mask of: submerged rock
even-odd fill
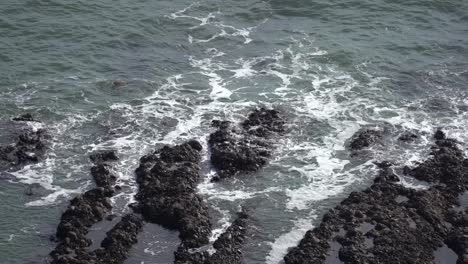
[[[203,148],[199,142],[193,140],[188,142],[178,145],[172,147],[166,146],[145,156],[140,159],[140,166],[136,169],[137,181],[139,186],[139,190],[136,196],[138,203],[134,208],[143,215],[146,221],[158,224],[170,229],[174,229],[180,232],[179,236],[182,241],[182,247],[189,248],[199,247],[208,243],[211,232],[211,223],[208,214],[208,208],[204,201],[196,192],[196,187],[200,179],[198,162],[200,161],[200,152]]]
[[[458,263],[465,263],[463,260],[466,254],[466,237],[468,237],[468,225],[464,219],[468,219],[467,212],[456,212],[450,209],[457,204],[458,195],[468,188],[468,167],[463,166],[464,159],[461,151],[451,139],[444,139],[440,136],[431,157],[410,171],[410,175],[423,179],[435,184],[441,182],[445,184],[434,185],[427,190],[421,190],[409,189],[395,183],[399,178],[384,166],[381,173],[372,186],[361,192],[354,192],[338,206],[331,210],[324,216],[320,225],[312,230],[308,231],[297,247],[292,248],[284,258],[286,264],[297,263],[324,263],[331,253],[331,245],[338,242],[339,260],[345,263],[432,263],[435,251],[445,242],[449,248],[458,254]]]
[[[272,140],[276,135],[280,135],[285,132],[285,122],[279,111],[262,108],[253,111],[244,122],[241,123],[240,127],[234,127],[230,122],[214,120],[212,124],[218,129],[210,135],[208,143],[211,151],[211,162],[218,173],[217,177],[213,178],[214,181],[224,178],[231,177],[240,173],[246,173],[256,171],[265,165],[272,154],[274,147]]]
[[[16,117],[11,120],[16,121],[20,121],[27,122],[36,121],[34,120],[32,115],[28,113],[27,113],[25,114],[24,114],[20,116]]]

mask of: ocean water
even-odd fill
[[[288,248],[295,245],[309,229],[318,224],[322,215],[351,192],[369,187],[376,170],[372,160],[391,160],[400,165],[411,165],[427,156],[432,132],[439,127],[463,144],[467,142],[468,104],[468,2],[463,0],[361,1],[316,0],[224,1],[207,0],[195,1],[131,1],[1,0],[0,8],[0,144],[12,143],[10,117],[30,113],[43,122],[52,137],[45,160],[16,171],[0,172],[0,264],[42,263],[55,244],[49,241],[70,198],[93,187],[88,156],[93,150],[116,149],[121,158],[114,168],[123,191],[113,199],[115,215],[124,213],[136,190],[133,171],[142,155],[164,144],[176,144],[195,137],[206,145],[212,119],[242,120],[251,109],[260,106],[276,107],[287,113],[288,136],[277,140],[277,150],[269,165],[254,175],[216,183],[208,182],[212,174],[206,150],[202,171],[205,181],[198,186],[209,205],[214,224],[213,241],[231,222],[241,206],[252,208],[253,227],[244,250],[245,263],[280,263]],[[126,264],[173,263],[172,251],[178,246],[177,233],[148,223]],[[350,137],[365,126],[385,130],[384,142],[353,158],[345,147]],[[422,136],[412,144],[398,142],[397,136],[404,131],[413,131]],[[114,80],[124,81],[126,85],[114,86]],[[25,195],[31,187],[34,194]]]

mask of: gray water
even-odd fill
[[[117,149],[121,158],[115,168],[124,191],[114,199],[114,213],[120,215],[136,191],[133,172],[140,156],[163,144],[175,144],[195,137],[205,144],[212,118],[240,121],[253,108],[261,105],[280,108],[287,114],[290,128],[287,136],[279,141],[274,160],[263,170],[254,176],[213,184],[208,181],[213,173],[205,160],[202,172],[206,180],[199,187],[199,192],[208,200],[215,229],[213,240],[229,224],[240,206],[253,207],[254,230],[244,250],[246,263],[279,263],[289,247],[295,245],[310,228],[317,224],[324,213],[353,191],[367,188],[375,174],[372,158],[393,160],[398,164],[411,164],[424,158],[428,151],[432,132],[438,127],[464,143],[468,137],[464,130],[468,123],[468,2],[460,0],[374,1],[255,1],[251,0],[239,1],[127,1],[3,0],[0,4],[0,117],[1,143],[12,142],[9,118],[28,112],[43,122],[52,137],[46,160],[18,171],[3,173],[0,182],[0,263],[17,264],[42,260],[55,245],[48,238],[53,235],[61,213],[70,198],[93,187],[89,173],[90,163],[87,156],[92,150]],[[171,263],[171,251],[177,243],[177,233],[163,231],[159,237],[148,231],[140,239],[127,263]],[[345,147],[352,134],[364,127],[375,127],[385,130],[385,143],[374,147],[363,155],[351,157]],[[399,132],[418,131],[422,137],[410,145],[396,141]],[[32,197],[24,194],[31,185],[35,186]],[[116,80],[124,81],[125,85],[113,85]],[[146,230],[160,230],[152,225]]]

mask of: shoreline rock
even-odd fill
[[[182,264],[239,264],[243,263],[243,257],[242,248],[246,238],[247,233],[249,229],[249,216],[247,212],[243,211],[237,213],[237,217],[233,223],[228,227],[226,231],[221,234],[213,244],[213,249],[216,251],[210,255],[207,251],[188,252],[188,251],[181,247],[175,252],[175,264]]]
[[[36,163],[45,155],[46,149],[46,141],[48,137],[45,129],[26,126],[23,126],[18,136],[16,142],[5,146],[0,146],[0,170],[6,170],[14,168],[19,169],[19,167],[32,163]],[[19,117],[11,119],[15,122],[25,121],[29,122],[33,121],[34,122],[40,123],[32,118],[31,114],[26,114]]]
[[[102,241],[101,246],[102,248],[96,250],[91,253],[97,261],[96,263],[105,264],[119,264],[125,261],[133,245],[137,243],[137,234],[143,229],[143,220],[141,216],[131,213],[124,216],[107,234],[106,238]]]
[[[234,126],[228,121],[213,120],[212,125],[218,129],[210,134],[208,143],[211,151],[211,162],[213,166],[217,171],[218,175],[211,180],[213,181],[219,181],[220,179],[232,177],[241,173],[249,173],[254,172],[266,165],[272,154],[275,145],[270,141],[274,136],[281,135],[285,132],[285,122],[279,111],[273,109],[269,110],[264,108],[255,109],[255,110],[249,114],[248,118],[240,124],[240,128]]]
[[[82,263],[84,264],[91,263],[96,257],[85,249],[92,244],[92,241],[86,237],[90,227],[99,222],[104,220],[106,216],[112,208],[109,198],[113,196],[115,192],[113,186],[115,183],[116,178],[111,172],[103,160],[96,161],[95,165],[91,168],[91,172],[96,182],[97,187],[86,192],[72,199],[69,205],[61,217],[55,236],[58,241],[58,245],[50,254],[52,264],[69,264]]]
[[[359,131],[354,134],[349,144],[349,147],[351,151],[357,151],[370,147],[375,144],[380,140],[383,138],[383,131],[376,129],[367,128]]]
[[[141,213],[146,221],[161,225],[166,228],[180,231],[181,246],[186,249],[199,247],[208,243],[211,232],[211,224],[208,212],[208,208],[201,196],[196,193],[196,187],[201,178],[199,174],[199,162],[201,158],[200,153],[202,146],[198,141],[192,140],[185,143],[171,147],[166,146],[145,156],[140,159],[140,166],[136,169],[137,181],[139,189],[135,199],[139,202],[133,207],[136,211]]]
[[[458,196],[468,189],[468,167],[462,151],[458,148],[454,141],[437,132],[436,143],[430,158],[413,169],[406,169],[410,176],[433,183],[432,187],[426,190],[418,190],[406,188],[397,183],[399,179],[388,166],[384,166],[371,187],[361,192],[353,192],[339,205],[324,215],[320,226],[308,231],[297,247],[292,248],[284,258],[285,264],[327,263],[333,255],[338,256],[339,260],[345,263],[432,263],[434,251],[445,244],[458,255],[458,263],[467,263],[468,257],[467,239],[468,235],[468,210],[458,212],[451,209],[457,205]]]

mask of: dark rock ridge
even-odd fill
[[[139,190],[136,196],[137,204],[133,207],[136,211],[141,213],[146,221],[153,223],[159,224],[169,229],[174,229],[180,232],[179,236],[182,241],[180,246],[186,249],[199,247],[208,243],[211,232],[211,225],[208,213],[208,208],[201,196],[196,193],[196,187],[201,178],[199,174],[200,151],[203,149],[199,142],[192,140],[185,143],[171,147],[166,146],[145,156],[140,159],[140,166],[136,169],[137,181],[139,186]]]
[[[20,116],[12,118],[13,121],[17,121],[32,122],[36,121],[31,114],[27,113],[25,114],[24,114]]]
[[[264,108],[260,108],[255,110],[249,114],[248,118],[237,127],[232,125],[229,121],[223,121],[213,120],[212,125],[218,129],[209,136],[209,145],[211,152],[211,161],[218,174],[213,180],[214,181],[234,176],[240,173],[254,172],[266,165],[267,161],[271,157],[274,146],[272,139],[276,136],[285,133],[285,122],[279,111],[273,109],[269,110]]]
[[[213,247],[217,250],[208,260],[205,264],[238,264],[243,263],[242,253],[242,249],[246,236],[248,229],[248,214],[245,212],[239,212],[237,218],[227,230],[214,242]]]
[[[352,138],[349,144],[349,148],[353,151],[358,151],[371,146],[378,142],[383,136],[383,131],[376,129],[367,128],[367,129],[362,130],[357,132]]]
[[[128,255],[133,245],[137,243],[137,235],[142,229],[143,225],[143,221],[141,216],[134,214],[129,214],[121,218],[120,222],[115,225],[107,234],[106,238],[101,243],[101,248],[94,251],[89,255],[93,256],[97,261],[94,263],[109,264],[119,264],[124,262]]]
[[[410,142],[414,141],[420,137],[416,134],[410,131],[406,131],[399,135],[398,140],[405,142]]]
[[[21,166],[31,163],[37,162],[44,156],[46,149],[46,141],[48,137],[45,129],[38,129],[27,126],[23,126],[21,130],[22,130],[18,136],[16,142],[12,144],[4,146],[0,146],[0,170],[7,170],[13,168],[17,169]],[[24,115],[13,119],[13,121],[34,121],[29,113]]]
[[[90,157],[91,161],[96,164],[113,161],[117,161],[119,159],[115,151],[111,150],[106,150],[108,151],[102,151],[91,154]]]
[[[90,227],[96,223],[103,220],[112,207],[109,199],[114,193],[113,185],[116,178],[110,171],[109,164],[105,164],[103,159],[98,160],[94,159],[96,161],[95,165],[91,168],[91,172],[96,181],[97,188],[90,190],[79,196],[71,200],[69,205],[61,217],[60,223],[57,228],[56,237],[58,244],[56,248],[50,253],[51,259],[51,263],[57,264],[80,263],[96,263],[91,261],[94,258],[85,249],[93,243],[86,236]]]
[[[428,181],[434,185],[425,191],[406,188],[397,183],[399,179],[388,166],[382,166],[381,172],[371,187],[361,192],[354,192],[339,205],[325,214],[320,225],[307,233],[297,246],[291,249],[284,259],[286,264],[301,263],[336,263],[331,260],[331,256],[338,251],[339,260],[345,263],[434,263],[434,252],[445,244],[458,255],[457,264],[468,263],[468,208],[462,211],[452,209],[457,206],[459,195],[468,189],[468,163],[454,141],[437,132],[437,140],[430,158],[413,169],[405,169],[411,176]]]
[[[103,152],[98,152],[90,155],[90,159],[92,160],[95,165],[91,169],[91,173],[95,182],[97,187],[101,187],[109,190],[113,190],[113,186],[115,185],[117,177],[112,173],[112,169],[109,163],[111,161],[115,161],[119,159],[114,151],[101,151]]]
[[[181,248],[175,253],[175,264],[239,264],[243,263],[242,249],[248,230],[249,223],[248,218],[248,214],[243,211],[238,213],[236,220],[228,228],[213,244],[213,248],[216,250],[211,256],[207,251],[190,253]]]

